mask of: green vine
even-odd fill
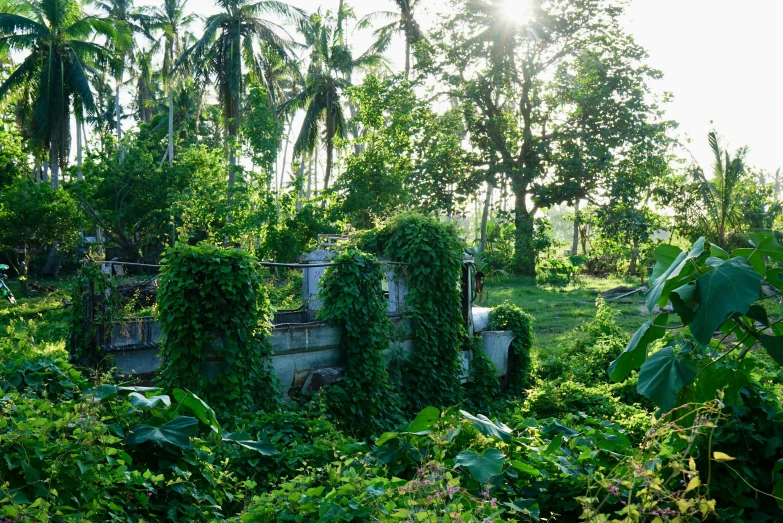
[[[511,330],[515,336],[509,348],[508,359],[507,386],[509,391],[513,393],[519,393],[527,388],[529,384],[531,362],[530,353],[533,342],[532,322],[534,318],[515,305],[506,302],[493,308],[490,317],[490,330]]]
[[[72,287],[72,304],[70,316],[70,334],[67,342],[67,346],[71,360],[83,366],[93,367],[97,365],[106,366],[107,360],[98,343],[99,329],[100,324],[111,324],[122,307],[117,296],[114,283],[110,275],[103,272],[99,263],[89,260],[84,263],[78,274]]]
[[[462,390],[459,378],[461,370],[461,349],[465,333],[462,317],[459,286],[464,246],[454,224],[441,223],[437,219],[404,212],[381,227],[366,233],[359,241],[359,248],[388,260],[409,264],[395,269],[407,279],[408,288],[405,315],[412,319],[415,339],[412,357],[401,364],[402,388],[406,397],[407,409],[417,411],[427,406],[449,406],[461,402]]]
[[[163,335],[160,355],[163,361],[159,378],[163,387],[189,389],[222,411],[232,413],[244,409],[251,410],[277,403],[276,381],[270,358],[269,332],[271,308],[262,280],[258,263],[251,255],[238,249],[228,250],[206,245],[196,247],[179,245],[166,251],[158,289],[158,317]]]
[[[349,247],[333,259],[338,264],[327,269],[321,280],[320,296],[323,301],[323,308],[319,311],[318,319],[340,327],[342,332],[341,345],[345,351],[344,380],[327,390],[326,399],[329,409],[342,425],[355,434],[367,437],[388,430],[394,421],[402,418],[397,395],[390,380],[383,351],[388,349],[392,334],[392,325],[388,318],[382,287],[384,276],[380,263],[373,255],[362,252],[354,247]]]

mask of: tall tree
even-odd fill
[[[741,147],[732,154],[722,146],[720,138],[715,131],[709,131],[708,136],[708,141],[713,156],[712,177],[708,178],[703,170],[699,167],[695,167],[692,173],[701,190],[701,196],[706,212],[702,217],[703,225],[709,235],[709,240],[716,243],[721,247],[725,247],[727,242],[727,235],[730,230],[739,228],[743,210],[741,204],[742,200],[739,196],[746,178],[746,157],[749,149],[745,146]]]
[[[378,11],[368,14],[359,21],[359,27],[367,27],[378,21],[382,22],[381,26],[375,29],[374,34],[376,41],[374,45],[375,51],[380,53],[385,52],[396,34],[402,34],[405,40],[405,79],[409,78],[411,67],[411,47],[424,39],[424,35],[415,17],[414,11],[418,4],[418,0],[393,0],[399,11]]]
[[[646,79],[657,74],[641,64],[646,55],[620,28],[621,9],[608,0],[530,0],[528,10],[510,11],[506,0],[471,0],[459,5],[458,11],[430,41],[437,42],[442,54],[426,67],[445,79],[449,94],[460,99],[473,148],[479,156],[473,167],[483,170],[491,186],[499,174],[509,177],[515,200],[515,248],[514,271],[530,275],[535,271],[534,217],[540,208],[583,197],[620,152],[642,137],[643,125],[654,113],[646,101],[648,94]]]
[[[170,165],[173,165],[174,153],[174,86],[176,82],[174,65],[182,53],[182,31],[195,19],[193,14],[185,15],[186,0],[164,0],[163,5],[155,7],[151,15],[151,28],[161,32],[165,41],[163,65],[163,76],[168,96],[168,146],[166,156]]]
[[[324,178],[324,189],[328,189],[333,165],[335,137],[344,138],[346,133],[346,121],[343,103],[344,92],[350,85],[350,76],[355,69],[367,67],[382,63],[382,57],[372,49],[354,59],[351,48],[345,42],[345,25],[351,13],[341,1],[336,17],[314,13],[301,27],[309,48],[310,61],[303,90],[281,105],[281,112],[305,109],[304,121],[294,146],[294,155],[314,151],[317,145],[319,132],[322,127],[326,149],[326,164]]]
[[[92,35],[101,34],[112,40],[126,39],[125,33],[106,20],[84,14],[74,0],[11,0],[3,5],[4,11],[0,13],[0,40],[12,50],[29,53],[0,86],[0,101],[12,91],[35,85],[32,107],[31,137],[48,151],[52,188],[59,187],[59,169],[67,163],[70,146],[70,117],[74,101],[78,99],[87,111],[96,111],[87,71],[93,64],[106,63],[114,56],[110,49],[91,41]]]
[[[249,69],[257,78],[261,77],[262,68],[258,58],[260,48],[284,60],[290,60],[293,42],[280,25],[264,16],[276,15],[286,20],[298,21],[304,14],[299,10],[277,0],[262,0],[258,2],[247,0],[218,0],[217,4],[223,11],[207,18],[203,36],[182,54],[180,62],[192,69],[204,65],[203,72],[214,75],[228,140],[229,163],[228,186],[229,200],[235,183],[237,161],[236,154],[240,115],[241,100],[246,88],[245,68]]]
[[[96,8],[110,19],[128,35],[128,39],[119,39],[115,38],[109,41],[109,45],[114,49],[114,58],[111,63],[111,67],[115,83],[114,105],[117,140],[122,140],[122,120],[123,116],[120,91],[123,84],[126,67],[135,60],[134,48],[136,47],[133,36],[137,34],[149,34],[147,28],[149,24],[149,17],[140,10],[134,7],[133,0],[88,0],[88,4]]]

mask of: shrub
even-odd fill
[[[530,383],[530,372],[531,362],[530,353],[533,343],[533,336],[532,323],[534,318],[530,315],[511,303],[507,302],[493,308],[490,315],[490,330],[512,330],[514,338],[509,348],[508,360],[507,383],[510,390],[517,393],[525,389]]]
[[[651,420],[650,413],[636,405],[629,405],[615,395],[612,385],[605,384],[590,386],[567,380],[544,381],[531,389],[519,411],[524,415],[542,418],[553,417],[562,417],[569,413],[575,414],[583,413],[596,418],[610,420],[627,430],[637,442],[650,426]]]

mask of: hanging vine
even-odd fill
[[[511,330],[515,336],[509,348],[508,359],[508,368],[506,384],[509,391],[517,394],[528,388],[531,362],[530,353],[533,343],[533,334],[532,327],[533,317],[515,305],[506,302],[493,308],[490,315],[490,330]]]
[[[383,353],[389,346],[392,335],[392,324],[388,318],[382,287],[384,276],[380,263],[375,256],[351,247],[342,251],[333,261],[338,264],[328,268],[321,280],[320,297],[323,301],[323,307],[318,314],[318,319],[340,327],[341,331],[341,345],[345,352],[344,377],[342,382],[328,389],[326,399],[329,409],[340,423],[353,433],[365,437],[385,431],[402,418],[397,394],[392,385],[386,366],[386,359]]]
[[[461,349],[465,333],[462,317],[459,286],[464,246],[458,235],[456,225],[443,223],[436,219],[412,213],[404,213],[392,219],[383,226],[364,234],[359,241],[359,248],[388,260],[410,264],[395,268],[407,279],[408,289],[404,314],[412,319],[415,341],[412,357],[401,364],[402,387],[408,410],[419,410],[427,406],[443,407],[459,403],[463,395],[459,377],[462,369]]]
[[[122,314],[122,305],[115,291],[115,285],[110,275],[103,272],[99,263],[88,259],[82,266],[72,287],[72,306],[70,310],[70,334],[67,342],[67,346],[71,361],[83,366],[92,367],[99,365],[108,366],[106,355],[101,351],[98,338],[101,332],[100,325],[109,325]]]
[[[263,285],[257,261],[247,252],[236,249],[229,250],[206,245],[196,247],[178,245],[166,252],[158,292],[158,317],[163,335],[160,354],[163,361],[159,378],[163,387],[189,389],[216,407],[216,411],[233,412],[240,410],[255,410],[277,402],[276,378],[271,363],[271,349],[268,341],[271,315],[271,307]]]

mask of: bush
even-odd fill
[[[519,392],[525,389],[530,383],[530,374],[531,362],[530,353],[533,343],[533,332],[532,327],[533,317],[518,307],[507,302],[493,308],[490,315],[490,330],[511,330],[515,336],[509,348],[507,382],[509,389],[513,392]]]
[[[592,417],[610,420],[628,431],[635,441],[639,441],[650,426],[651,420],[650,413],[636,405],[628,405],[616,395],[612,385],[603,384],[594,386],[589,386],[569,380],[555,380],[540,383],[531,389],[520,408],[520,412],[524,415],[542,418],[555,417],[560,418],[569,413],[574,414],[584,413]]]

